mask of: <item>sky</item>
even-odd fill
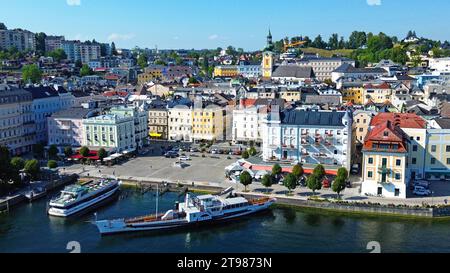
[[[100,42],[115,42],[118,48],[132,48],[136,46],[143,48],[176,49],[198,49],[224,47],[229,45],[247,50],[255,50],[264,48],[269,27],[275,40],[295,36],[308,36],[312,39],[319,34],[327,40],[332,33],[336,33],[347,38],[353,30],[377,33],[381,31],[389,35],[396,35],[402,40],[409,30],[415,30],[418,36],[439,40],[450,40],[450,1],[446,0],[226,0],[47,0],[0,0],[0,22],[5,23],[8,28],[21,28],[36,32],[44,32],[48,35],[64,35],[66,39],[87,40],[95,39]]]

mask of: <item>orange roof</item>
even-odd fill
[[[404,134],[399,127],[394,125],[391,121],[386,120],[376,125],[367,135],[365,139],[364,144],[363,151],[374,151],[397,152],[403,153],[407,152],[406,145],[406,139]]]
[[[413,113],[379,113],[378,115],[373,118],[370,125],[372,126],[376,126],[385,122],[388,121],[392,122],[395,126],[399,126],[401,128],[413,128],[422,129],[426,128],[426,122],[424,119],[417,115]]]

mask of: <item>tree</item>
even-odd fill
[[[194,77],[190,77],[188,83],[191,84],[198,84],[199,83],[197,79]]]
[[[48,53],[48,56],[53,58],[56,62],[60,62],[62,60],[67,59],[67,56],[64,50],[60,48],[58,48]]]
[[[5,24],[4,23],[0,23],[0,30],[7,30],[7,28]]]
[[[80,149],[80,151],[79,152],[81,156],[86,157],[88,157],[90,153],[90,151],[88,147],[84,146]]]
[[[56,145],[51,145],[48,150],[48,155],[50,159],[54,159],[57,158],[58,153],[58,149]]]
[[[244,159],[248,159],[250,156],[248,151],[246,149],[242,154],[242,158]]]
[[[31,159],[33,160],[27,160],[25,163],[24,169],[26,173],[32,177],[33,179],[37,179],[38,176],[40,172],[40,168],[39,163],[36,159]]]
[[[248,151],[249,155],[251,156],[255,156],[257,153],[257,151],[255,147],[251,147]]]
[[[338,41],[339,37],[338,34],[334,33],[335,34],[332,34],[330,38],[328,43],[328,47],[330,47],[330,49],[334,49],[332,50],[338,49],[339,43],[339,39]]]
[[[322,181],[325,176],[326,173],[324,168],[323,165],[319,164],[320,165],[317,165],[313,172],[313,173],[318,179],[318,180]]]
[[[266,189],[272,186],[273,182],[273,177],[269,174],[265,174],[262,179],[261,182],[261,183],[265,188],[266,186]]]
[[[298,181],[295,175],[291,174],[288,174],[284,179],[283,183],[285,187],[289,190],[289,193],[297,187],[297,181]]]
[[[24,82],[38,83],[41,81],[42,77],[42,72],[38,67],[37,65],[33,64],[29,65],[25,65],[22,69],[22,78]]]
[[[64,153],[67,158],[71,157],[73,155],[73,151],[72,147],[68,146],[64,148]]]
[[[281,174],[282,170],[281,166],[279,164],[275,164],[272,168],[272,175],[277,176]]]
[[[319,179],[314,173],[307,178],[306,184],[307,182],[307,187],[312,190],[315,195],[316,190],[320,190],[322,187],[322,179]]]
[[[107,153],[105,149],[104,148],[100,148],[98,152],[98,156],[99,158],[103,163],[103,159],[107,157]]]
[[[14,170],[18,172],[24,168],[25,164],[25,160],[20,157],[15,157],[11,159],[11,165]]]
[[[39,54],[43,55],[46,51],[45,44],[45,40],[47,36],[45,33],[41,32],[35,34],[36,46],[36,50]]]
[[[325,49],[327,45],[323,40],[321,36],[322,35],[318,35],[314,40],[312,43],[312,46],[316,48],[323,49]]]
[[[245,191],[247,191],[247,186],[251,184],[253,179],[252,177],[247,171],[243,171],[240,175],[240,183],[245,186]]]
[[[1,146],[0,147],[0,192],[3,191],[7,190],[10,186],[10,181],[13,181],[15,183],[20,183],[20,178],[17,171],[13,167],[11,164],[10,152],[7,147]]]
[[[137,63],[143,70],[146,66],[147,68],[148,62],[148,56],[144,53],[143,53],[139,55],[137,59]]]
[[[75,67],[81,69],[83,66],[82,62],[80,61],[82,60],[77,60],[75,63]]]
[[[335,180],[332,185],[332,190],[337,193],[338,197],[339,199],[340,197],[340,193],[345,189],[346,185],[346,179],[343,178],[345,177],[339,176],[335,179]]]
[[[118,54],[115,43],[113,41],[111,44],[111,51],[113,56],[118,55]]]
[[[93,73],[92,69],[86,64],[85,64],[81,67],[80,72],[80,76],[82,77],[92,75]]]
[[[39,158],[43,158],[44,154],[44,147],[41,143],[37,143],[32,146],[32,150],[35,157]]]
[[[49,160],[47,164],[47,167],[51,169],[54,169],[58,167],[58,163],[54,160]]]
[[[337,173],[337,177],[341,177],[345,179],[343,180],[347,180],[349,175],[349,174],[348,170],[344,167],[340,167],[342,168],[339,168]]]
[[[299,164],[298,164],[294,166],[292,170],[292,174],[296,177],[297,181],[303,176],[304,172],[304,171],[303,167]]]

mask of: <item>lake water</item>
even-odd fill
[[[95,219],[92,213],[77,219],[63,219],[50,217],[46,213],[46,203],[45,199],[32,204],[21,205],[8,214],[0,215],[0,252],[70,252],[66,248],[68,242],[75,241],[80,243],[82,252],[125,252],[163,253],[182,252],[206,253],[213,252],[237,252],[241,253],[268,252],[367,252],[367,242],[376,241],[380,243],[382,252],[450,252],[450,220],[413,220],[397,218],[371,217],[332,213],[315,210],[303,210],[278,208],[234,222],[206,226],[179,231],[137,234],[128,234],[105,237],[101,237],[91,221]],[[138,216],[155,213],[155,193],[137,194],[130,191],[125,193],[127,198],[121,198],[98,210],[98,219],[107,219]],[[171,209],[175,201],[184,199],[175,193],[168,193],[159,199],[160,212]]]

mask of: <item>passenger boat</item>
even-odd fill
[[[47,189],[44,187],[37,187],[25,193],[24,195],[29,201],[30,202],[34,201],[46,196],[47,194]]]
[[[113,196],[119,190],[121,182],[114,178],[102,178],[96,181],[92,180],[87,182],[87,183],[68,186],[62,190],[60,196],[50,201],[49,205],[48,214],[53,216],[62,217],[67,217],[76,214],[78,214],[94,206],[98,205],[103,201],[105,201]]]
[[[243,217],[261,211],[268,209],[276,200],[275,198],[263,198],[251,200],[242,197],[224,198],[218,195],[203,195],[195,197],[187,194],[184,202],[176,204],[175,209],[170,210],[163,214],[158,214],[158,211],[153,215],[129,219],[122,219],[94,221],[101,235],[110,235],[120,233],[144,231],[151,231],[172,229],[179,228],[202,223],[215,222]]]

